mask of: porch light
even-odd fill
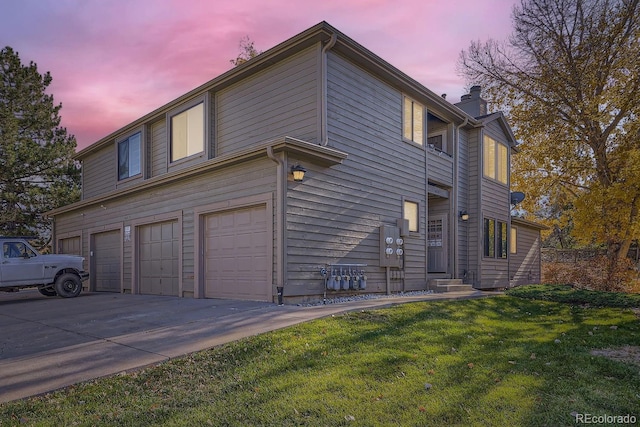
[[[299,182],[303,181],[306,172],[305,168],[297,164],[291,167],[291,171],[293,176],[293,179],[295,182]]]
[[[466,210],[465,211],[461,211],[459,212],[459,216],[462,221],[468,221],[469,219],[469,215]]]

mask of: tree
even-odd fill
[[[0,51],[0,234],[34,235],[46,238],[50,230],[50,223],[43,215],[47,211],[75,201],[79,199],[80,168],[72,159],[76,145],[75,136],[67,134],[67,129],[60,127],[61,119],[59,115],[61,104],[55,105],[53,96],[45,93],[52,80],[49,73],[39,74],[36,64],[32,62],[27,66],[22,65],[18,53],[8,46]]]
[[[512,15],[514,30],[508,41],[472,42],[468,50],[462,52],[458,63],[460,73],[471,84],[479,84],[485,87],[487,100],[505,111],[514,127],[515,136],[521,141],[519,154],[514,157],[513,185],[527,190],[529,211],[548,212],[550,207],[564,206],[563,218],[556,216],[557,227],[572,222],[573,237],[584,243],[597,243],[606,245],[612,271],[626,255],[632,241],[640,236],[640,57],[640,0],[522,0],[519,6],[514,7]]]
[[[246,36],[241,39],[239,44],[240,52],[236,58],[229,61],[235,66],[241,65],[249,60],[262,53],[262,52],[257,50],[254,46],[254,42],[248,37],[250,36]]]

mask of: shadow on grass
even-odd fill
[[[388,309],[353,312],[314,321],[187,356],[137,373],[84,384],[53,395],[0,407],[0,417],[21,425],[43,421],[43,425],[93,424],[144,425],[351,425],[492,425],[553,426],[576,425],[572,413],[639,415],[637,388],[639,367],[589,355],[590,349],[640,344],[640,326],[632,311],[520,299],[507,296],[464,301],[403,304]]]

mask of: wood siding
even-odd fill
[[[483,222],[484,218],[491,219],[509,224],[510,220],[510,190],[509,186],[489,178],[482,176],[481,209],[481,232],[480,236],[481,240],[480,255],[482,256],[480,281],[478,287],[484,289],[509,287],[508,261],[507,258],[491,258],[485,257],[483,247],[484,237]],[[508,147],[508,139],[498,121],[494,120],[486,125],[484,130],[485,134]],[[479,168],[482,175],[482,167]],[[479,147],[482,149],[482,142]]]
[[[101,206],[93,206],[71,213],[62,214],[56,217],[56,233],[61,235],[83,229],[89,229],[99,223],[103,229],[117,228],[130,225],[140,219],[174,212],[179,208],[182,212],[182,228],[183,262],[182,267],[183,287],[182,296],[192,296],[194,292],[194,220],[194,209],[206,204],[275,191],[276,179],[276,164],[265,158],[236,166],[205,172],[197,176],[156,187],[149,191],[140,191],[122,198],[115,199]],[[132,292],[132,268],[133,250],[131,241],[125,241],[123,248],[123,292]],[[82,252],[83,256],[88,257],[89,245],[89,233],[83,233]]]
[[[166,120],[163,119],[150,125],[150,142],[148,148],[148,177],[154,177],[167,173],[168,157],[168,145]]]
[[[514,226],[512,222],[512,229],[516,229],[517,237],[517,246],[515,254],[510,254],[509,273],[511,286],[540,283],[541,279],[540,238],[540,230],[519,224]]]
[[[384,224],[395,225],[402,214],[402,196],[420,204],[419,233],[405,239],[405,289],[425,289],[425,187],[424,148],[402,141],[402,93],[398,91],[342,58],[330,52],[328,56],[328,126],[329,146],[347,152],[350,157],[341,165],[330,168],[310,167],[304,183],[289,182],[287,206],[288,264],[287,295],[316,295],[323,292],[324,284],[319,272],[323,264],[346,263],[368,264],[366,271],[368,278],[367,291],[378,292],[385,290],[385,270],[379,267],[379,227]],[[393,290],[401,290],[402,282],[395,279],[392,283]],[[290,163],[299,160],[291,158]]]
[[[97,152],[91,154],[84,159],[82,163],[82,198],[84,200],[106,193],[115,189],[116,183],[117,154],[115,148],[115,144],[106,146]]]
[[[217,117],[216,124],[216,155],[220,156],[249,147],[257,143],[285,135],[313,142],[318,138],[318,119],[319,51],[317,46],[308,49],[275,65],[251,78],[217,93],[216,98]]]

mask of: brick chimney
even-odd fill
[[[473,117],[478,117],[483,116],[488,114],[487,109],[487,101],[480,97],[481,90],[481,86],[474,86],[470,88],[470,93],[462,96],[460,102],[455,104],[458,107]]]

